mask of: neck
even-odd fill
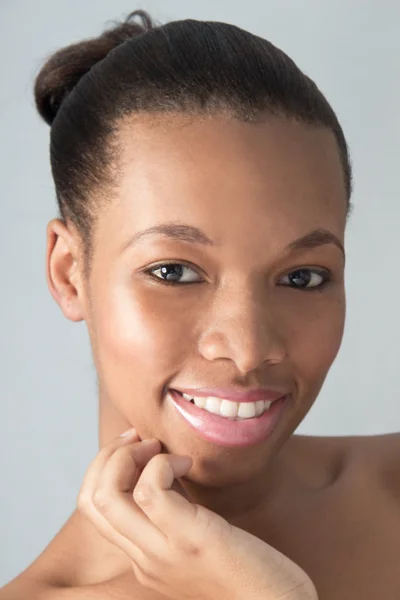
[[[272,460],[268,467],[260,474],[244,483],[238,483],[221,487],[210,487],[197,484],[183,478],[180,483],[185,495],[190,502],[204,506],[233,524],[247,530],[255,517],[272,510],[274,503],[284,486],[285,474],[283,470],[282,461],[277,458]]]
[[[221,487],[209,487],[196,484],[183,478],[180,481],[183,493],[191,502],[204,506],[223,517],[232,524],[268,542],[278,510],[285,495],[292,495],[294,479],[290,469],[293,461],[293,451],[289,452],[292,447],[290,438],[267,466],[264,472],[256,478],[240,484]],[[71,529],[78,532],[73,550],[76,585],[84,585],[119,578],[132,577],[132,570],[130,561],[126,554],[115,545],[104,538],[86,517],[76,510],[72,519],[73,525]],[[124,431],[130,428],[131,424],[109,402],[101,401],[99,405],[99,443],[100,449],[109,443]],[[85,564],[85,568],[80,568],[79,564]],[[82,559],[77,561],[81,555]]]

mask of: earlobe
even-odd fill
[[[78,255],[78,245],[73,235],[65,224],[59,219],[52,219],[47,227],[46,270],[46,277],[49,289],[53,297],[59,305],[63,313],[69,320],[77,322],[85,319],[84,302],[84,288],[82,280],[82,275],[79,270]]]

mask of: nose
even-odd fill
[[[223,358],[232,360],[241,374],[247,374],[255,369],[265,362],[270,365],[275,365],[280,363],[286,358],[287,352],[282,334],[279,330],[279,324],[272,308],[265,295],[256,297],[254,293],[248,292],[227,290],[224,294],[219,294],[217,299],[215,299],[198,338],[198,351],[209,361]]]

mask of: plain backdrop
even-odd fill
[[[347,137],[353,162],[355,185],[353,200],[355,207],[346,234],[347,323],[342,345],[319,396],[297,433],[316,435],[372,435],[400,430],[400,395],[398,391],[400,331],[399,302],[400,201],[399,197],[400,107],[400,3],[395,1],[339,0],[248,0],[244,3],[227,0],[150,0],[139,4],[126,0],[50,0],[0,0],[0,184],[1,206],[0,235],[0,325],[1,405],[0,586],[17,575],[41,552],[75,508],[76,497],[86,470],[98,450],[96,380],[85,323],[68,322],[48,291],[45,278],[45,233],[47,222],[56,215],[55,195],[49,161],[49,128],[35,112],[32,89],[34,78],[46,56],[63,46],[100,33],[110,20],[124,18],[132,9],[145,8],[158,22],[189,18],[230,22],[268,39],[288,53],[309,76],[314,79],[335,110]]]

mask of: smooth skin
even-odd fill
[[[78,507],[91,521],[104,537],[122,549],[131,561],[132,568],[139,583],[167,598],[185,600],[211,600],[220,599],[240,600],[244,597],[255,600],[317,600],[317,594],[311,580],[301,568],[285,556],[258,538],[238,528],[205,507],[192,503],[185,497],[177,480],[189,472],[193,459],[169,454],[161,454],[161,444],[156,438],[142,442],[134,429],[129,438],[118,438],[100,452],[88,470],[78,497]]]
[[[292,435],[314,403],[341,344],[345,322],[344,257],[343,251],[346,215],[346,195],[337,146],[331,131],[275,118],[248,125],[222,116],[188,118],[182,115],[141,116],[120,122],[118,189],[100,205],[94,236],[94,253],[89,277],[85,278],[81,239],[72,224],[53,219],[47,227],[47,276],[49,289],[67,319],[87,322],[99,384],[99,453],[132,426],[141,440],[156,439],[160,445],[156,465],[165,467],[173,455],[191,457],[191,468],[179,481],[183,501],[203,507],[242,532],[259,538],[264,548],[282,553],[313,580],[320,600],[396,598],[400,583],[396,550],[400,533],[398,504],[400,443],[398,435],[332,438]],[[0,591],[0,600],[16,600],[28,590],[32,600],[77,598],[161,600],[177,588],[178,580],[163,581],[160,588],[147,585],[132,567],[130,517],[105,532],[88,509],[88,494],[49,546],[25,572]],[[166,402],[166,389],[173,388],[233,385],[245,388],[264,386],[289,392],[292,398],[274,432],[264,442],[245,448],[227,448],[204,441]],[[154,234],[132,241],[137,233],[168,221],[200,228],[213,244]],[[163,285],[160,265],[167,262],[186,266],[174,275],[179,285]],[[111,496],[117,499],[118,462],[114,458],[109,469],[107,507]],[[292,243],[315,230],[329,232],[332,241],[314,235],[314,243],[294,251]],[[257,594],[264,582],[262,574],[250,581]],[[186,582],[175,598],[189,591]],[[216,572],[222,587],[226,573]],[[330,275],[326,285],[318,290],[325,276]],[[149,456],[149,473],[156,475]],[[129,541],[122,549],[122,535]]]

